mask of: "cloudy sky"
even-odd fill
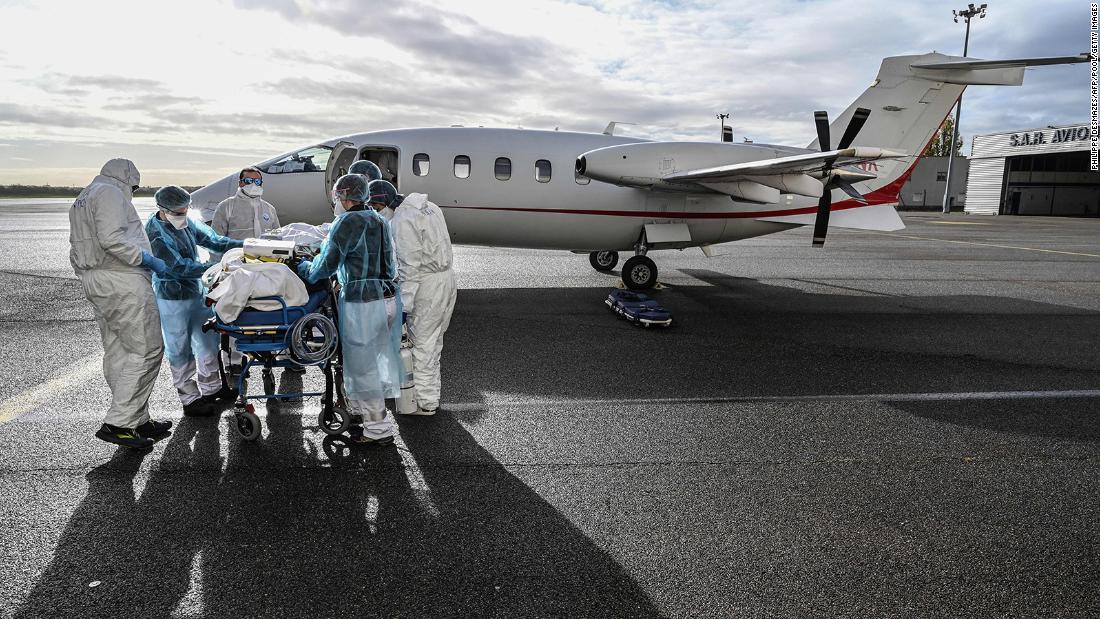
[[[339,135],[394,127],[468,125],[601,131],[610,120],[636,123],[624,133],[659,139],[717,139],[716,111],[729,111],[737,137],[804,146],[813,138],[812,110],[842,111],[872,81],[883,56],[933,51],[961,55],[964,25],[952,23],[951,10],[966,3],[827,0],[755,2],[671,0],[516,0],[485,2],[378,2],[363,0],[189,0],[185,2],[0,2],[0,183],[86,184],[108,157],[124,155],[136,161],[147,184],[204,184],[246,164]],[[1089,108],[1088,65],[1032,69],[1020,88],[975,87],[966,93],[962,130],[967,141],[976,133],[1087,121]],[[984,58],[1074,54],[1088,50],[1089,18],[1086,1],[989,0],[989,16],[973,22],[970,55]]]

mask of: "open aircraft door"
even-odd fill
[[[325,199],[326,205],[331,199],[331,191],[336,181],[342,176],[347,173],[350,166],[354,163],[357,149],[351,142],[342,141],[334,146],[326,168],[325,185]]]

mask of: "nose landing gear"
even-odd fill
[[[589,254],[590,265],[596,270],[602,272],[609,272],[613,270],[618,263],[619,257],[617,251],[594,251]]]

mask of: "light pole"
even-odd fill
[[[732,142],[732,129],[729,136],[727,140],[725,119],[730,117],[730,113],[719,113],[715,116],[720,120],[721,126],[720,140],[723,142]]]
[[[945,189],[942,206],[942,212],[946,214],[950,213],[950,191],[953,165],[956,149],[956,137],[959,133],[959,125],[961,114],[961,102],[962,98],[961,93],[956,106],[955,118],[950,137],[949,158],[945,181]],[[971,18],[975,16],[982,18],[986,17],[987,5],[984,3],[976,7],[972,2],[967,8],[953,12],[953,20],[957,24],[960,17],[964,18],[966,25],[963,56],[967,57]]]

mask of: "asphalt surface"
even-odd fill
[[[0,354],[0,617],[397,616],[1100,616],[1100,220],[907,215],[907,230],[891,234],[832,230],[825,250],[813,250],[806,229],[719,247],[710,260],[697,251],[653,253],[667,287],[653,294],[676,316],[672,329],[646,331],[619,320],[601,303],[617,277],[591,271],[584,255],[457,247],[458,301],[443,358],[443,412],[433,418],[402,419],[398,446],[380,449],[351,448],[316,428],[317,399],[271,406],[260,441],[242,445],[227,414],[220,419],[183,419],[164,365],[151,402],[155,417],[175,420],[174,433],[142,456],[93,439],[109,399],[93,315],[67,263],[67,220],[61,204],[0,202]]]

